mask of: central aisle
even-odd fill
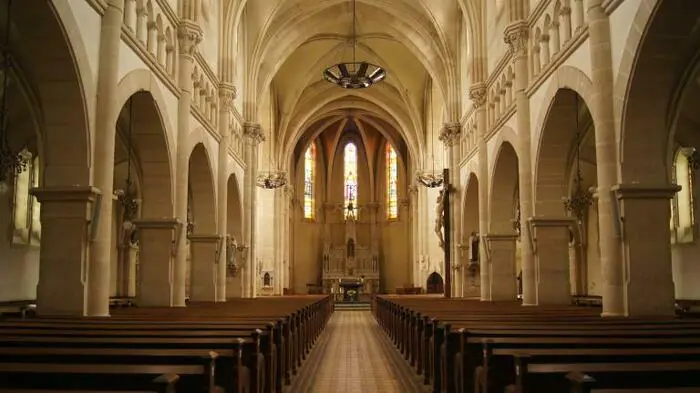
[[[416,383],[412,372],[394,348],[369,311],[336,311],[332,316],[322,336],[299,373],[298,377],[289,391],[302,393],[348,393],[352,392],[373,393],[406,393],[421,392],[422,390]]]

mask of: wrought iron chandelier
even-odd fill
[[[272,108],[270,106],[270,121],[269,125],[270,131],[270,136],[268,158],[268,172],[259,171],[256,180],[257,186],[266,189],[276,189],[285,186],[287,183],[286,172],[277,169],[273,170],[272,167],[272,131],[273,127]]]
[[[352,5],[353,18],[352,29],[352,44],[353,62],[344,62],[333,65],[325,69],[323,73],[324,79],[345,89],[352,89],[367,88],[382,81],[386,78],[386,71],[380,66],[364,61],[360,62],[356,61],[356,45],[357,41],[356,34],[356,1],[353,0]]]
[[[2,56],[0,68],[0,72],[2,75],[2,93],[0,112],[0,183],[5,184],[28,168],[28,159],[19,151],[16,152],[11,148],[9,140],[9,117],[8,102],[7,98],[10,80],[10,74],[13,66],[10,48],[10,40],[11,0],[9,0],[6,12],[6,28],[5,41],[0,56]]]
[[[580,222],[582,221],[587,209],[593,203],[593,195],[591,191],[582,187],[583,179],[580,166],[580,151],[582,138],[579,127],[579,102],[577,94],[575,97],[576,102],[575,106],[576,132],[576,176],[574,179],[574,188],[573,192],[569,198],[563,198],[564,208]]]
[[[139,205],[135,188],[134,183],[131,177],[132,145],[133,119],[133,96],[130,97],[128,102],[129,110],[129,119],[127,141],[127,176],[125,180],[125,185],[124,189],[119,189],[115,190],[115,194],[123,212],[123,225],[125,229],[129,230],[133,228],[133,221],[136,217]]]

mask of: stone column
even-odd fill
[[[175,215],[182,224],[187,222],[189,164],[190,150],[187,142],[190,129],[189,124],[192,101],[192,75],[195,55],[198,45],[202,38],[201,28],[195,23],[189,20],[183,20],[178,29],[178,36],[180,48],[179,57],[179,86],[181,93],[178,103],[178,126],[175,189]],[[184,307],[186,294],[186,260],[187,256],[186,231],[179,231],[180,240],[176,242],[177,246],[175,263],[174,278],[173,305],[177,307]]]
[[[248,122],[244,124],[244,137],[246,138],[245,153],[246,172],[244,190],[244,243],[249,247],[246,266],[242,274],[244,275],[243,284],[243,297],[255,297],[256,278],[256,235],[257,225],[256,221],[257,217],[257,185],[256,185],[258,161],[258,153],[259,145],[264,139],[259,123]]]
[[[192,301],[216,302],[219,297],[217,292],[219,269],[219,256],[225,249],[222,245],[222,239],[221,235],[215,234],[195,234],[189,236],[192,257],[191,278],[192,284],[190,295]]]
[[[185,241],[179,232],[185,232],[182,223],[175,219],[155,219],[135,220],[134,224],[138,230],[140,250],[137,284],[137,304],[141,307],[171,307],[173,303],[174,280],[173,273],[173,255],[178,246],[177,241]]]
[[[485,85],[482,83],[477,83],[470,88],[469,93],[469,97],[472,101],[475,111],[478,141],[477,142],[478,169],[479,189],[478,201],[479,217],[479,233],[480,237],[479,246],[479,257],[480,265],[477,273],[475,268],[471,273],[480,275],[480,284],[481,300],[487,300],[491,297],[490,293],[488,261],[486,250],[486,242],[484,237],[488,231],[489,216],[488,203],[488,186],[489,182],[488,157],[487,145],[486,141],[487,135],[487,115],[486,106],[487,94]]]
[[[513,52],[514,72],[514,87],[516,98],[516,121],[519,137],[518,155],[519,187],[521,222],[525,222],[533,213],[533,201],[531,151],[530,108],[530,103],[526,91],[528,84],[527,45],[528,37],[528,27],[526,21],[519,21],[509,25],[505,32],[505,41]],[[520,234],[523,295],[523,305],[536,305],[536,277],[531,239],[531,234],[526,230]]]
[[[94,141],[94,160],[93,185],[101,191],[102,195],[111,196],[113,192],[113,179],[116,126],[119,108],[115,108],[121,38],[121,31],[123,16],[124,0],[108,0],[101,23],[99,58],[99,71],[97,85],[97,93]],[[87,316],[109,316],[110,276],[110,269],[112,246],[112,210],[113,201],[111,197],[99,198],[100,219],[97,223],[96,236],[92,239],[89,274],[86,279],[89,290]]]
[[[516,261],[516,243],[517,235],[488,234],[484,237],[488,263],[488,276],[490,277],[489,288],[490,298],[481,300],[500,301],[517,300],[517,283],[515,271]]]
[[[57,315],[84,316],[88,315],[88,301],[91,294],[87,282],[91,268],[87,256],[91,254],[90,243],[94,222],[100,192],[95,187],[67,187],[35,188],[30,191],[41,203],[42,244],[40,250],[40,260],[39,279],[37,287],[37,312],[41,315]]]
[[[272,275],[273,295],[282,295],[282,264],[284,248],[284,244],[283,237],[285,236],[284,227],[284,189],[274,189],[274,224],[275,232],[274,269],[274,273]]]
[[[609,20],[602,6],[602,0],[588,0],[589,36],[592,69],[593,97],[590,106],[597,109],[594,114],[597,168],[597,189],[601,268],[603,283],[603,316],[620,316],[625,314],[622,252],[620,235],[616,229],[617,222],[616,203],[613,199],[611,189],[617,182],[617,147],[613,109],[613,79]]]
[[[458,197],[461,191],[460,180],[460,149],[461,125],[458,121],[444,124],[439,138],[443,143],[447,153],[447,161],[450,172],[450,183],[452,187],[450,191],[450,234],[445,234],[445,237],[450,236],[451,255],[450,268],[452,269],[459,264],[459,240],[461,237],[461,213],[460,205],[461,199]],[[452,283],[451,294],[457,294],[461,285],[461,277],[457,274],[449,272],[452,278]]]
[[[675,185],[622,184],[612,188],[619,202],[619,209],[621,220],[620,228],[624,252],[623,265],[624,274],[622,291],[623,311],[624,316],[674,316],[674,305],[675,293],[672,275],[672,268],[669,221],[670,217],[669,199],[681,188]],[[610,287],[606,286],[603,295],[603,301],[609,295]],[[653,291],[653,296],[648,295]]]
[[[234,107],[234,101],[236,97],[236,90],[233,85],[222,83],[219,89],[219,132],[221,136],[221,140],[219,144],[218,159],[217,186],[217,202],[218,208],[217,227],[217,231],[222,240],[226,238],[228,230],[227,226],[228,210],[228,188],[229,170],[228,172],[229,147],[231,143],[230,120],[231,112]],[[227,248],[225,244],[222,244],[218,259],[217,284],[217,302],[225,302],[227,298],[226,290],[227,276]]]
[[[569,268],[569,241],[570,229],[575,223],[574,219],[567,217],[530,217],[527,221],[534,245],[535,267],[537,274],[535,283],[536,293],[536,305],[550,304],[565,305],[570,304],[571,298]]]
[[[408,188],[410,208],[411,213],[410,213],[409,217],[411,228],[410,227],[412,249],[411,258],[413,268],[410,282],[417,287],[420,276],[420,260],[421,251],[419,238],[419,234],[421,229],[419,225],[419,214],[418,187],[413,179]],[[412,179],[408,178],[407,182]]]
[[[123,281],[121,284],[123,289],[121,293],[122,296],[132,297],[136,297],[136,287],[137,275],[136,277],[139,247],[135,245],[130,244],[121,246],[122,250],[121,255],[123,259],[122,264],[122,277]]]

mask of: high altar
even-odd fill
[[[364,300],[367,295],[377,293],[379,289],[378,243],[370,239],[370,245],[364,244],[358,240],[358,225],[362,231],[367,224],[358,223],[356,216],[357,212],[352,203],[345,208],[345,219],[344,224],[334,225],[329,229],[325,236],[322,266],[322,278],[323,292],[331,295],[335,301],[353,301]],[[344,239],[343,243],[338,244],[340,239]]]

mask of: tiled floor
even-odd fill
[[[377,324],[369,311],[337,311],[333,315],[324,333],[302,368],[290,392],[298,393],[348,393],[352,392],[373,393],[409,393],[422,390],[414,383],[412,373],[404,361],[399,356]]]

